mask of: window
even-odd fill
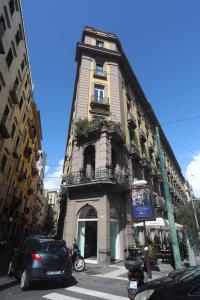
[[[21,97],[19,105],[19,109],[21,110],[23,103],[23,97]]]
[[[15,36],[15,40],[18,47],[19,44],[21,39],[21,35],[19,30],[18,30]]]
[[[15,57],[17,57],[17,55],[15,45],[13,41],[11,41],[12,50],[14,54]]]
[[[0,169],[3,174],[6,166],[7,160],[7,159],[6,155],[4,154],[1,161]]]
[[[25,90],[27,88],[28,82],[26,79],[25,86]]]
[[[21,71],[23,72],[25,64],[24,61],[24,59],[21,64]]]
[[[20,80],[21,82],[22,80],[21,74],[19,69],[18,71],[18,76]]]
[[[6,57],[6,60],[8,68],[10,68],[11,65],[13,60],[13,54],[11,48],[10,49]]]
[[[4,13],[7,25],[7,27],[11,28],[9,27],[11,27],[9,18],[8,13],[7,7],[5,5],[4,8]]]
[[[96,41],[96,46],[102,48],[104,47],[104,42],[99,40]]]
[[[94,97],[95,101],[99,101],[98,102],[102,100],[104,97],[104,86],[100,85],[95,85],[94,90]]]
[[[6,180],[10,180],[9,179],[11,173],[11,169],[12,171],[11,167],[10,167],[7,174]]]
[[[6,106],[4,111],[3,116],[4,122],[6,122],[6,120],[9,114],[9,110],[8,106]]]
[[[0,20],[0,37],[2,34],[2,37],[6,29],[5,20],[3,15],[1,15]]]
[[[26,117],[26,113],[24,113],[23,120],[23,124],[25,121]]]
[[[3,88],[1,87],[5,87],[5,82],[2,74],[0,71],[0,88],[1,86],[0,90]]]
[[[100,63],[96,64],[95,75],[104,76],[103,64],[98,64]]]
[[[14,0],[10,0],[9,3],[9,8],[11,16],[12,16],[15,10],[15,5]]]
[[[13,123],[12,127],[11,136],[13,138],[15,133],[16,127],[17,126]]]

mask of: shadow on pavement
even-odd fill
[[[44,290],[55,289],[66,288],[77,284],[78,283],[76,279],[73,276],[71,279],[65,282],[53,281],[49,281],[39,282],[35,283],[37,282],[32,283],[31,288],[31,290]]]

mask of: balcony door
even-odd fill
[[[94,90],[94,97],[96,102],[102,102],[104,98],[104,86],[100,85],[96,85],[95,83]]]

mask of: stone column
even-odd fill
[[[98,262],[99,264],[103,264],[105,265],[110,264],[110,256],[111,252],[110,247],[110,204],[106,194],[100,201],[99,213],[98,218]]]

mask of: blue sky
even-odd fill
[[[149,101],[152,105],[163,127],[165,133],[172,147],[183,172],[194,186],[196,193],[200,195],[200,117],[192,118],[200,115],[200,20],[199,16],[200,6],[200,0],[183,1],[179,0],[145,0],[102,0],[98,2],[91,0],[80,1],[56,0],[36,0],[32,1],[22,0],[22,5],[33,81],[35,86],[35,99],[41,112],[43,139],[43,148],[47,153],[47,164],[52,165],[58,165],[64,156],[75,74],[76,67],[75,56],[76,43],[80,41],[82,30],[86,25],[106,31],[112,32],[117,34],[132,67]],[[47,177],[60,176],[60,166],[49,166]],[[56,183],[56,178],[50,178],[48,183],[53,187]],[[172,120],[189,119],[182,122],[167,123]]]

